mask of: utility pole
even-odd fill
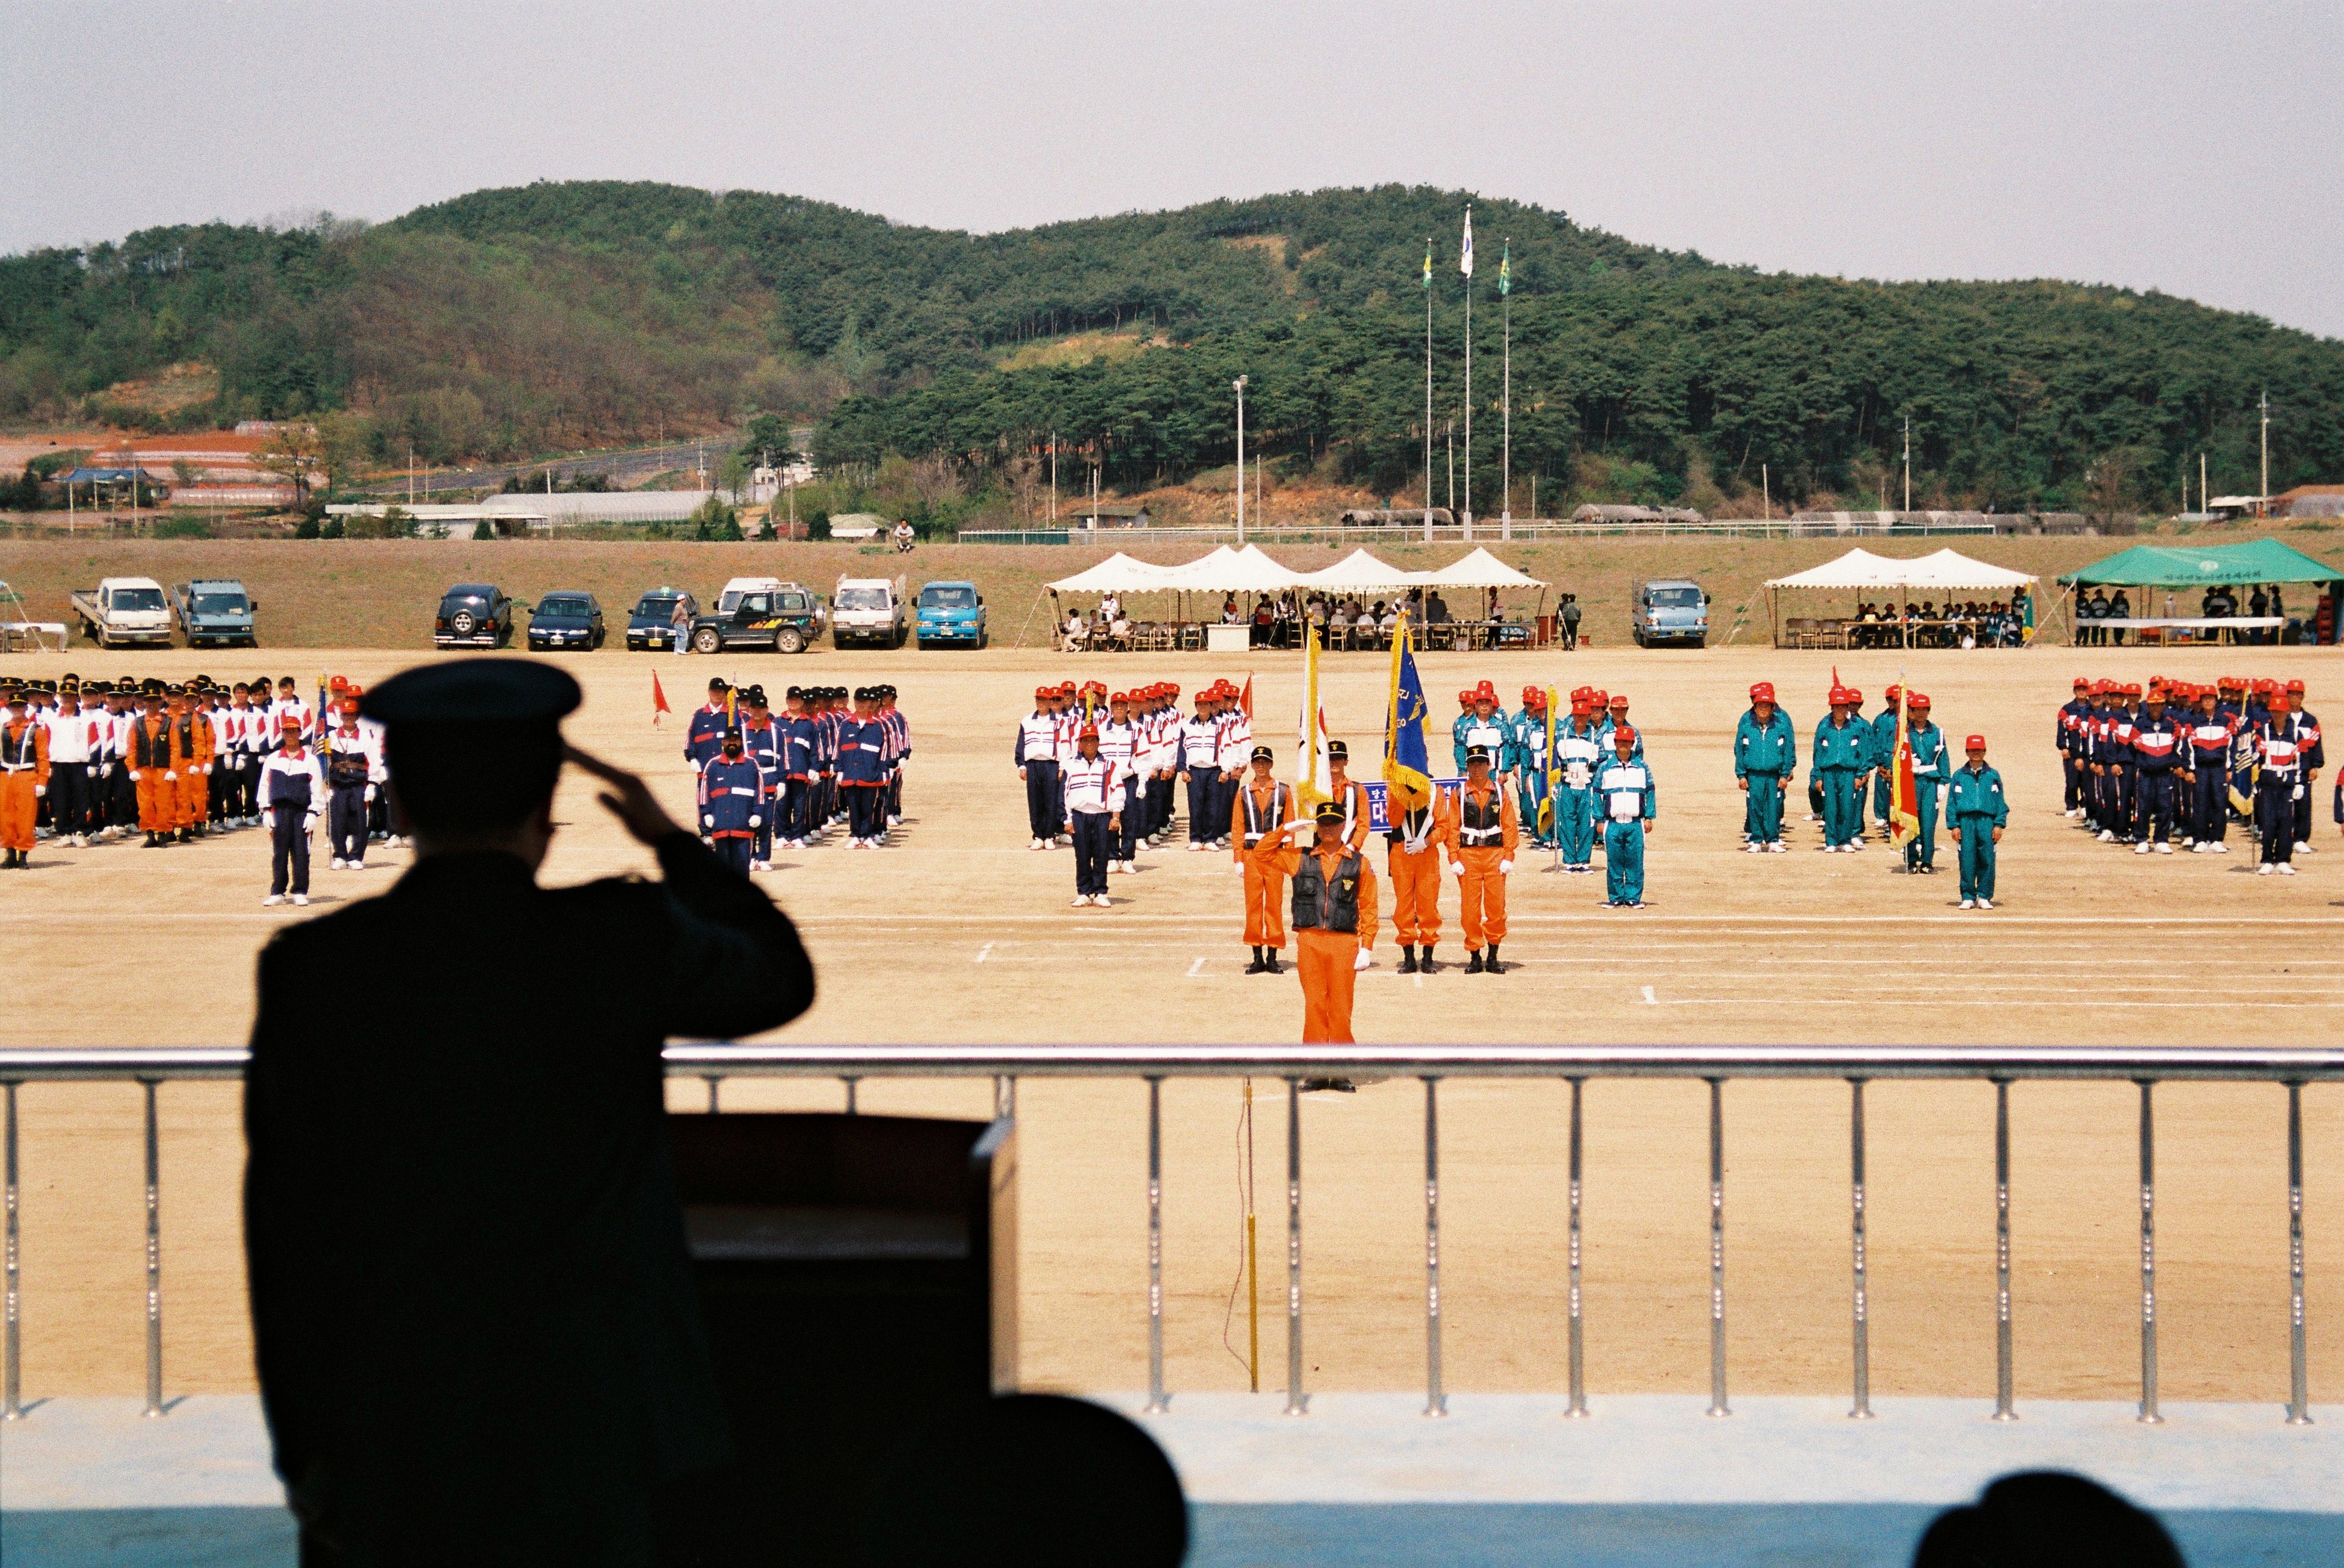
[[[1499,285],[1502,303],[1503,329],[1502,376],[1501,539],[1510,540],[1510,242],[1509,238],[1503,243]]]
[[[408,499],[409,509],[413,508],[416,501],[415,489],[415,453],[411,441],[409,449]]]
[[[2267,517],[2269,493],[2268,435],[2268,403],[2267,388],[2260,397],[2260,472],[2257,510],[2258,516]]]
[[[1447,457],[1447,498],[1449,509],[1454,513],[1456,509],[1456,478],[1454,421],[1453,418],[1445,422],[1444,431]]]
[[[1762,509],[1763,521],[1771,521],[1771,487],[1767,464],[1762,461]]]
[[[1904,511],[1908,514],[1911,511],[1911,460],[1910,419],[1908,413],[1904,420]]]
[[[2210,512],[2210,492],[2208,487],[2207,454],[2201,449],[2200,459],[2200,511]]]
[[[1248,377],[1241,375],[1232,382],[1237,397],[1237,419],[1236,429],[1237,450],[1236,521],[1238,541],[1241,547],[1245,542],[1245,487],[1246,473],[1244,442],[1244,394]]]
[[[1058,447],[1056,433],[1054,430],[1050,434],[1049,458],[1052,491],[1049,506],[1049,521],[1054,528],[1057,520],[1057,506],[1059,491]]]
[[[1426,309],[1424,452],[1425,511],[1423,521],[1423,541],[1428,545],[1433,542],[1431,458],[1432,454],[1432,436],[1430,427],[1433,412],[1432,309],[1432,238],[1428,236],[1422,281]]]

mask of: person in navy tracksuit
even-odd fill
[[[750,869],[755,835],[763,824],[763,781],[757,764],[744,754],[742,733],[736,728],[722,733],[720,751],[702,771],[701,834],[722,863],[746,877]]]
[[[837,734],[839,786],[850,816],[851,848],[880,848],[884,835],[885,729],[873,711],[874,699],[868,687],[854,692],[855,712],[844,717]]]
[[[2289,709],[2296,721],[2302,754],[2304,791],[2297,802],[2296,832],[2297,853],[2311,851],[2312,824],[2312,787],[2324,765],[2324,750],[2319,720],[2305,708],[2306,684],[2299,678],[2285,683]]]
[[[879,714],[891,737],[888,779],[885,804],[885,823],[892,827],[901,822],[904,764],[913,753],[907,719],[897,707],[898,692],[891,683],[877,687]]]
[[[2057,712],[2055,743],[2062,759],[2064,778],[2064,810],[2070,818],[2082,814],[2089,774],[2083,759],[2084,745],[2082,729],[2092,716],[2091,681],[2080,676],[2074,683],[2075,696]]]
[[[756,764],[762,778],[761,818],[753,839],[751,870],[770,870],[772,854],[781,812],[785,803],[783,797],[783,736],[761,686],[752,685],[743,695],[748,713],[741,727],[744,755]]]
[[[800,847],[812,830],[812,790],[814,778],[817,724],[807,710],[804,689],[791,686],[785,693],[786,713],[779,726],[782,742],[782,778],[783,798],[781,835],[788,847]]]
[[[2172,854],[2170,839],[2175,821],[2176,770],[2183,762],[2184,737],[2181,726],[2167,713],[2165,688],[2152,684],[2142,711],[2134,722],[2129,745],[2133,772],[2133,818],[2137,854]]]
[[[684,755],[696,770],[702,769],[721,752],[724,733],[735,723],[727,701],[731,689],[722,677],[711,680],[707,704],[692,714],[684,744]]]
[[[2200,688],[2199,709],[2187,731],[2191,783],[2193,854],[2228,854],[2225,841],[2229,814],[2228,794],[2232,750],[2237,730],[2235,718],[2221,713],[2212,688]]]

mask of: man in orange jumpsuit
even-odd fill
[[[1498,952],[1506,934],[1505,877],[1510,875],[1520,835],[1519,814],[1508,792],[1492,776],[1493,759],[1488,748],[1477,744],[1469,750],[1466,779],[1448,823],[1447,841],[1453,872],[1460,877],[1461,922],[1469,955],[1466,973],[1503,974]]]
[[[208,812],[209,779],[216,750],[211,723],[202,702],[190,694],[174,699],[171,721],[176,792],[174,825],[182,843],[205,835]]]
[[[1288,785],[1273,779],[1274,752],[1268,744],[1258,744],[1250,754],[1249,776],[1239,784],[1233,804],[1228,832],[1233,855],[1244,875],[1245,919],[1244,939],[1255,954],[1246,974],[1282,974],[1277,955],[1286,943],[1279,905],[1283,891],[1282,878],[1272,862],[1257,858],[1252,852],[1263,845],[1282,842],[1293,804]]]
[[[177,784],[171,722],[164,711],[161,694],[150,692],[142,697],[143,713],[131,728],[126,766],[136,789],[139,828],[146,835],[143,847],[164,847],[168,845],[176,814]]]
[[[1440,895],[1442,862],[1453,828],[1447,796],[1435,786],[1427,804],[1404,812],[1388,796],[1388,870],[1393,891],[1393,917],[1403,953],[1399,974],[1437,973],[1433,952],[1440,933]]]
[[[1348,744],[1338,738],[1328,742],[1329,772],[1328,797],[1345,811],[1344,840],[1354,849],[1363,847],[1369,832],[1370,804],[1364,784],[1348,777]]]
[[[1378,926],[1377,885],[1363,852],[1345,838],[1345,819],[1339,802],[1320,802],[1315,814],[1315,842],[1307,853],[1284,833],[1266,837],[1251,855],[1280,880],[1292,879],[1292,917],[1298,943],[1298,966],[1305,999],[1303,1043],[1354,1043],[1351,1023],[1356,974],[1370,966],[1373,936]],[[1290,824],[1298,831],[1310,824]]]
[[[5,849],[0,869],[26,869],[29,855],[35,843],[38,804],[46,792],[50,773],[47,728],[29,719],[27,701],[21,691],[10,690],[5,699],[5,719],[0,719],[0,849]]]

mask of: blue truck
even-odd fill
[[[916,637],[918,646],[956,644],[982,650],[987,643],[986,609],[982,596],[973,582],[965,581],[936,581],[924,584],[917,602]]]
[[[258,607],[238,580],[195,580],[175,585],[172,595],[173,614],[190,649],[208,644],[257,646],[255,617]]]
[[[1632,632],[1637,647],[1650,647],[1665,643],[1689,644],[1696,649],[1706,645],[1710,596],[1692,579],[1663,579],[1638,582],[1632,609]]]

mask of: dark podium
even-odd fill
[[[695,1274],[737,1453],[732,1471],[689,1492],[670,1541],[669,1562],[716,1565],[855,1563],[855,1528],[876,1472],[920,1427],[1016,1387],[1015,1124],[866,1116],[727,1112],[670,1116],[669,1125]]]

